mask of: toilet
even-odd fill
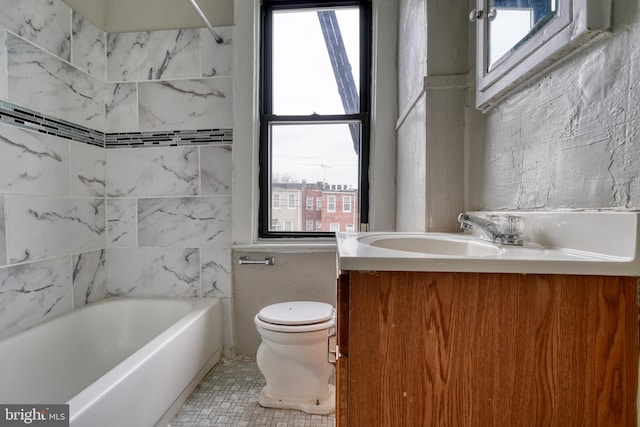
[[[328,334],[335,331],[335,310],[330,304],[308,301],[294,301],[275,304],[265,307],[253,318],[262,340],[257,352],[256,359],[259,368],[266,380],[266,384],[259,396],[258,402],[262,407],[296,409],[310,414],[325,415],[335,411],[335,387],[328,382],[334,368],[328,360]]]

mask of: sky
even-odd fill
[[[344,112],[316,11],[299,12],[280,12],[274,15],[274,114],[343,114]],[[309,182],[325,181],[331,184],[346,184],[358,188],[358,157],[355,152],[347,124],[315,125],[311,127],[296,125],[280,125],[272,129],[272,162],[275,175],[289,175],[296,183],[305,180]],[[358,13],[356,9],[336,11],[345,46],[352,66],[355,81],[359,82],[358,67],[358,44],[359,40]]]
[[[490,20],[490,28],[489,33],[490,41],[489,62],[490,66],[498,60],[528,34],[531,28],[535,25],[533,8],[495,8],[496,12],[496,17]],[[551,1],[551,10],[555,11],[557,7],[556,1]]]
[[[533,11],[528,9],[515,10],[499,9],[494,20],[490,21],[490,30],[489,34],[490,38],[489,63],[493,64],[518,43],[523,38],[527,35],[532,25],[532,21]]]

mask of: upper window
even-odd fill
[[[352,189],[357,200],[359,223],[368,222],[368,174],[370,90],[370,0],[343,0],[319,1],[289,0],[263,0],[262,5],[261,75],[260,208],[260,233],[261,237],[329,236],[333,233],[308,231],[307,220],[320,221],[325,213],[336,208],[335,198],[324,209],[320,202],[327,191],[337,188]],[[306,204],[295,203],[299,218],[290,233],[275,229],[272,225],[274,203],[269,203],[273,198],[274,190],[283,188],[299,192]],[[315,197],[317,210],[312,210]],[[346,223],[338,229],[346,229]]]
[[[333,196],[327,196],[327,212],[331,212],[332,213],[336,212],[336,196],[331,195]]]
[[[351,196],[343,196],[342,200],[343,206],[342,208],[343,212],[351,212],[352,208],[352,205],[351,200],[352,202]]]

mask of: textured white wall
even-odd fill
[[[467,34],[469,25],[466,19],[467,0],[460,0],[443,3],[436,0],[402,0],[399,5],[399,71],[398,98],[400,117],[397,124],[397,163],[396,230],[401,231],[454,231],[457,227],[456,216],[464,207],[464,165],[465,87],[468,68],[467,59],[468,41]]]
[[[640,68],[640,14],[637,0],[617,0],[614,4],[614,27],[612,33],[582,50],[522,90],[513,94],[485,115],[486,122],[469,132],[469,176],[467,194],[467,209],[521,209],[592,208],[638,208],[640,201]]]
[[[407,116],[402,125],[398,128],[397,139],[397,163],[396,184],[398,189],[396,197],[396,231],[426,231],[426,146],[425,142],[426,134],[426,108],[423,95]]]
[[[427,48],[427,33],[426,0],[400,0],[399,5],[399,26],[398,75],[399,79],[398,90],[398,102],[400,115],[409,109],[412,103],[422,91],[423,83],[423,78],[426,74]]]

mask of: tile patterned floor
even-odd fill
[[[228,426],[308,427],[334,427],[335,421],[333,414],[327,416],[311,415],[300,411],[263,408],[257,402],[257,398],[265,382],[254,360],[222,360],[209,373],[187,401],[171,423],[169,427]]]

